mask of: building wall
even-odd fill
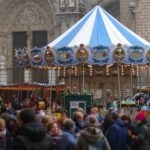
[[[137,16],[136,14],[136,23],[137,33],[144,38],[150,41],[150,1],[148,0],[137,0],[137,6],[136,10],[137,8],[136,12]]]

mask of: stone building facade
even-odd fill
[[[0,60],[0,68],[3,72],[0,78],[1,78],[2,83],[12,83],[18,80],[18,76],[17,75],[21,73],[21,71],[17,71],[15,62],[14,61],[14,48],[22,48],[24,47],[33,48],[34,46],[41,47],[45,45],[50,42],[63,32],[73,25],[75,23],[86,13],[96,5],[100,5],[116,18],[120,21],[125,25],[135,31],[135,22],[136,24],[136,32],[141,36],[150,42],[150,27],[150,1],[148,0],[0,0],[0,55],[4,60],[2,63]],[[27,79],[29,71],[25,71],[26,75],[24,75]],[[131,3],[136,7],[128,8]],[[3,78],[7,78],[7,80],[3,80]],[[136,15],[136,19],[134,18]],[[22,79],[24,78],[22,75]]]

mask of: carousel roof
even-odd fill
[[[96,6],[80,20],[74,25],[57,38],[49,44],[47,45],[52,47],[53,46],[57,47],[68,46],[73,47],[71,46],[80,45],[82,42],[84,45],[88,45],[95,46],[100,45],[100,44],[109,46],[113,44],[117,45],[118,43],[125,44],[130,45],[128,46],[137,45],[142,46],[146,45],[150,45],[150,43],[139,36],[126,27],[118,21],[108,13],[102,8],[100,6]]]

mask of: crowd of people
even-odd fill
[[[67,110],[61,109],[63,110],[59,111],[61,117],[56,117],[55,113],[47,108],[43,109],[37,109],[37,107],[30,108],[26,105],[22,103],[18,106],[16,98],[15,100],[8,104],[1,102],[0,109],[0,150],[150,150],[150,123],[149,112],[138,112],[135,117],[135,120],[131,120],[130,116],[122,112],[117,110],[109,99],[107,102],[106,108],[93,106],[89,107],[86,113],[82,108],[79,108],[74,112],[72,117],[69,117]]]

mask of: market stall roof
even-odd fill
[[[139,36],[126,27],[118,21],[108,13],[102,8],[99,6],[97,6],[94,8],[80,20],[78,22],[65,32],[49,44],[47,45],[53,47],[53,46],[57,47],[68,46],[73,47],[71,46],[80,45],[82,42],[84,45],[88,45],[95,46],[100,45],[100,44],[109,46],[113,44],[116,45],[119,43],[123,44],[127,44],[128,46],[137,45],[142,46],[146,45],[150,45],[150,43]]]

